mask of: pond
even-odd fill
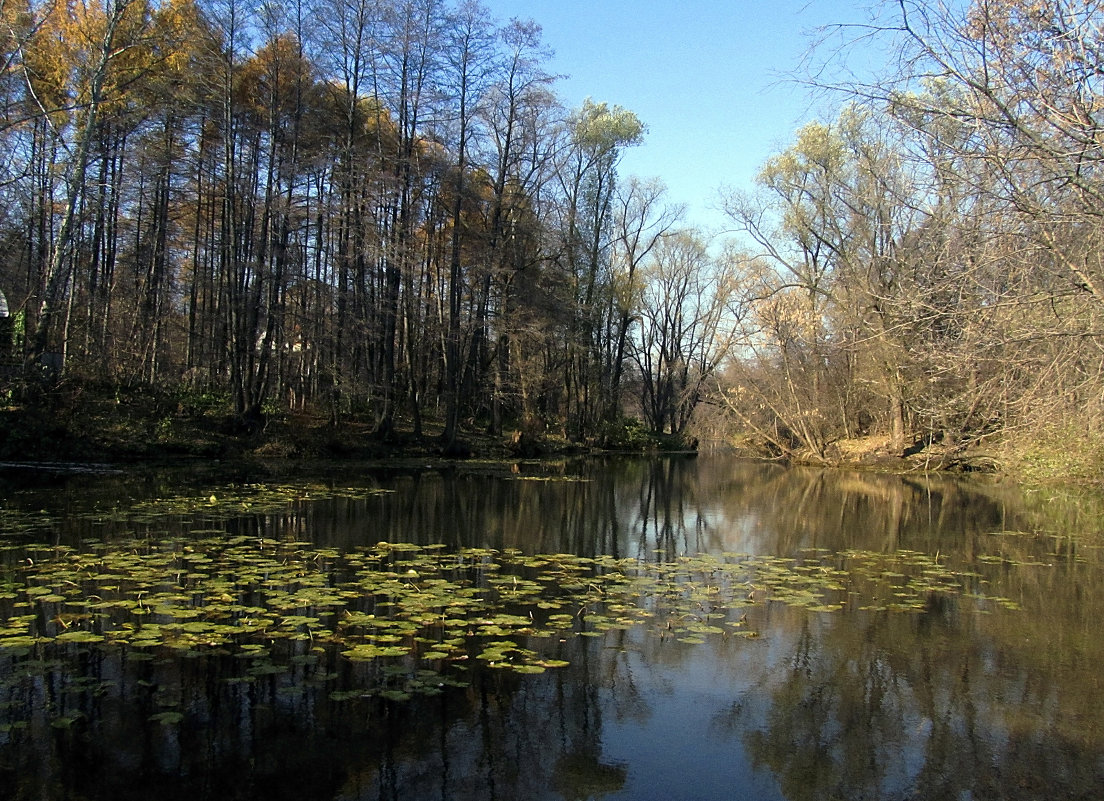
[[[796,468],[704,455],[698,458],[608,459],[510,465],[292,466],[46,473],[20,468],[0,470],[0,799],[664,799],[1096,799],[1104,795],[1104,498],[1087,490],[1030,490],[993,479],[888,475]]]

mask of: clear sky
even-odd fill
[[[485,4],[502,22],[514,17],[534,20],[543,27],[545,43],[555,52],[551,70],[570,76],[558,84],[559,94],[569,106],[578,106],[588,97],[634,111],[649,128],[644,144],[627,152],[620,172],[661,179],[668,185],[671,200],[688,205],[688,221],[706,228],[719,226],[724,218],[709,207],[720,184],[750,189],[756,172],[768,157],[788,145],[794,132],[824,109],[824,99],[814,99],[784,78],[795,69],[808,49],[812,30],[823,25],[864,20],[866,3],[841,0],[484,0]]]

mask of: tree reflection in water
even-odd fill
[[[374,474],[370,481],[397,491],[391,495],[296,504],[281,512],[239,516],[222,524],[228,532],[312,540],[318,547],[349,548],[383,540],[662,560],[695,553],[741,552],[793,556],[807,549],[922,552],[971,575],[979,590],[1015,601],[1017,609],[962,595],[931,593],[923,610],[903,614],[862,608],[868,600],[849,595],[840,612],[819,613],[771,602],[747,606],[747,629],[759,638],[714,635],[693,646],[641,627],[561,644],[568,667],[526,677],[470,666],[467,685],[404,701],[355,697],[370,669],[304,643],[286,643],[288,672],[251,674],[241,657],[201,651],[183,658],[73,645],[73,660],[42,665],[0,652],[0,798],[175,799],[581,799],[586,798],[963,799],[1099,798],[1104,782],[1104,644],[1097,631],[1104,616],[1104,577],[1097,498],[1041,501],[999,484],[827,472],[706,458],[695,460],[624,460],[565,467],[562,475],[502,476],[475,472]],[[59,541],[115,534],[73,519],[52,534]]]

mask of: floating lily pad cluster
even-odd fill
[[[55,517],[45,510],[29,510],[0,507],[0,537],[9,537],[30,534],[37,532],[46,531],[53,527],[57,521]],[[12,545],[6,547],[13,548],[20,546]]]
[[[887,611],[914,612],[926,610],[933,595],[958,596],[979,602],[984,610],[994,607],[1017,611],[1020,607],[1014,600],[984,591],[987,581],[981,574],[971,570],[951,570],[935,557],[915,551],[902,549],[890,555],[858,550],[843,551],[838,556],[847,566],[846,579],[857,608],[863,611]],[[1048,566],[1034,561],[1030,566]]]
[[[221,486],[202,494],[183,492],[106,508],[66,509],[66,520],[105,523],[154,523],[173,517],[190,517],[199,516],[212,521],[224,520],[246,514],[278,514],[298,503],[338,498],[357,500],[391,491],[377,488],[329,486],[321,483],[274,484],[251,483]],[[24,535],[49,529],[57,525],[59,519],[45,510],[28,510],[0,507],[0,536]],[[5,549],[23,547],[14,543]]]
[[[201,535],[194,537],[86,543],[82,548],[40,548],[0,574],[0,654],[70,646],[122,647],[146,653],[164,649],[188,653],[206,650],[266,656],[282,642],[335,651],[351,662],[398,662],[414,669],[440,670],[468,662],[521,673],[535,673],[567,663],[555,656],[556,644],[574,636],[601,636],[607,631],[645,624],[661,636],[702,643],[707,635],[757,636],[744,614],[749,607],[771,601],[826,612],[849,608],[877,611],[917,611],[933,593],[980,597],[978,575],[950,571],[925,554],[809,551],[796,558],[724,554],[642,560],[555,554],[527,555],[515,550],[467,549],[449,552],[444,546],[384,543],[347,552],[263,538]]]
[[[198,496],[187,494],[138,502],[116,512],[116,519],[132,522],[135,518],[160,519],[167,515],[191,516],[197,514],[222,518],[250,514],[269,514],[282,512],[292,504],[339,498],[356,500],[393,491],[373,488],[330,486],[318,483],[302,484],[256,484],[230,485],[214,490],[210,494]]]

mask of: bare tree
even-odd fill
[[[611,265],[610,309],[608,313],[610,332],[607,345],[608,360],[603,371],[609,383],[603,394],[607,397],[607,407],[604,416],[607,421],[615,420],[622,412],[622,379],[627,353],[628,338],[632,324],[636,318],[644,289],[641,267],[666,237],[672,234],[684,211],[683,207],[665,204],[666,188],[657,180],[646,181],[631,177],[617,188],[614,199],[614,235]]]
[[[743,261],[730,252],[718,259],[711,257],[706,244],[695,231],[684,231],[659,239],[643,279],[638,328],[629,350],[639,372],[644,416],[656,434],[683,435],[702,396],[707,383],[728,354],[735,340],[736,332],[728,315],[729,301],[737,286]]]

